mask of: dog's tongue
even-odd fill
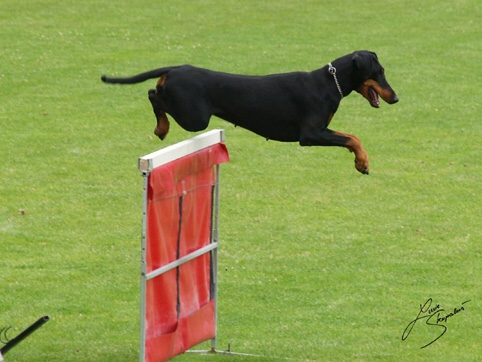
[[[370,102],[373,107],[377,108],[380,106],[380,102],[379,99],[378,94],[374,89],[370,87],[369,89],[369,93],[371,101],[372,102]]]

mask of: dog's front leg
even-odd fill
[[[337,132],[332,132],[339,136],[344,137],[349,139],[344,146],[351,152],[355,153],[355,166],[358,171],[364,174],[369,174],[369,159],[368,155],[363,146],[361,142],[356,136],[349,134]]]
[[[300,142],[300,146],[335,146],[344,147],[355,154],[355,166],[358,171],[364,174],[369,174],[369,160],[368,155],[359,139],[355,136],[350,134],[338,132],[327,129],[323,130],[324,131],[307,132],[301,135]]]

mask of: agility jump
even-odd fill
[[[211,340],[212,352],[216,347],[218,216],[219,196],[220,164],[230,160],[224,141],[224,130],[214,130],[145,156],[139,159],[139,169],[144,176],[141,272],[141,305],[140,362],[157,362],[166,361],[175,356],[204,341]]]

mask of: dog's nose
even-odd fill
[[[393,95],[392,104],[394,103],[397,103],[399,100],[398,96],[395,94]]]

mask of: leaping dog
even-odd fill
[[[386,80],[384,70],[375,53],[368,51],[357,51],[335,60],[322,68],[309,72],[297,72],[259,76],[236,75],[209,70],[187,65],[160,68],[127,78],[113,78],[102,76],[101,80],[107,83],[132,84],[155,78],[159,78],[155,89],[149,90],[148,95],[158,122],[154,132],[162,141],[169,131],[169,121],[165,113],[170,114],[181,127],[188,131],[200,131],[207,128],[210,118],[214,115],[234,124],[247,129],[267,139],[285,142],[298,142],[302,146],[337,146],[344,147],[355,154],[355,168],[363,174],[369,174],[369,158],[359,139],[353,135],[327,129],[341,100],[355,90],[364,96],[373,108],[380,107],[379,95],[386,103],[392,104],[398,101],[397,96]]]

